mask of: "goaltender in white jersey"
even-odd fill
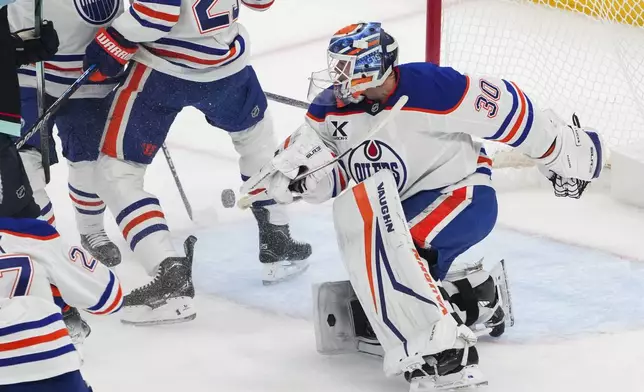
[[[334,218],[340,252],[349,273],[352,291],[338,288],[321,292],[315,300],[323,316],[317,326],[319,348],[337,353],[339,347],[355,344],[347,336],[379,342],[384,352],[384,370],[389,375],[404,374],[413,391],[459,388],[488,383],[478,368],[478,354],[474,346],[477,339],[470,327],[484,326],[492,336],[501,336],[508,321],[507,296],[501,288],[503,279],[480,268],[450,271],[453,260],[490,233],[497,219],[497,199],[490,180],[492,163],[475,137],[505,143],[535,160],[560,196],[580,197],[588,183],[601,175],[603,143],[596,132],[581,128],[575,116],[569,126],[550,110],[541,112],[516,83],[498,78],[462,74],[453,69],[426,63],[397,65],[398,43],[376,23],[359,23],[343,28],[332,37],[328,50],[328,69],[312,75],[311,103],[304,123],[284,144],[275,158],[242,189],[256,195],[264,186],[267,196],[284,203],[292,202],[294,191],[310,202],[320,203],[335,197]],[[341,160],[295,182],[295,176],[323,166],[342,154]],[[359,185],[343,193],[351,179]],[[341,310],[349,302],[351,310]],[[330,323],[328,314],[336,316]],[[347,298],[338,298],[343,291]],[[344,330],[343,323],[352,325]]]
[[[48,391],[88,391],[79,372],[81,361],[69,335],[61,314],[61,307],[74,306],[98,315],[106,315],[119,311],[123,301],[123,295],[119,280],[114,273],[78,246],[66,247],[55,229],[44,221],[33,219],[0,218],[0,390],[12,391],[12,384],[19,390]],[[22,383],[30,383],[31,389],[19,389]]]

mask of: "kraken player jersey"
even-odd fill
[[[79,369],[80,359],[72,343],[61,315],[61,307],[69,305],[84,309],[95,314],[110,314],[119,310],[123,301],[121,286],[117,278],[109,269],[87,254],[81,247],[66,247],[54,228],[44,221],[29,219],[0,218],[0,385],[13,384],[50,378]]]
[[[465,76],[450,68],[440,67],[427,63],[401,65],[395,69],[398,86],[385,103],[364,101],[339,108],[335,104],[325,106],[325,102],[334,102],[332,90],[326,90],[311,104],[305,120],[320,136],[324,142],[338,154],[344,153],[364,137],[403,94],[410,98],[400,113],[373,137],[366,140],[338,164],[331,175],[333,197],[337,196],[347,185],[349,179],[359,182],[382,169],[389,169],[393,173],[403,200],[423,190],[443,189],[447,192],[467,185],[490,184],[492,160],[486,155],[481,143],[474,141],[472,136],[505,143],[532,157],[541,157],[551,146],[556,137],[544,123],[548,119],[539,113],[531,100],[515,83],[496,78]],[[537,127],[545,131],[530,132]]]
[[[132,59],[156,70],[183,79],[201,82],[208,82],[225,78],[240,71],[247,65],[249,57],[249,39],[247,31],[237,21],[240,11],[240,0],[153,0],[133,0],[129,9],[114,22],[113,26],[128,40],[140,43],[140,48]],[[242,0],[243,4],[252,9],[260,11],[267,10],[275,0]]]
[[[123,12],[123,0],[44,0],[43,5],[43,19],[53,21],[59,37],[60,45],[57,53],[52,60],[45,63],[46,75],[46,90],[49,95],[58,97],[82,74],[83,62],[86,47],[94,38],[99,28],[110,24],[117,16]],[[34,27],[34,0],[21,0],[8,6],[9,20],[12,32]],[[104,82],[88,82],[74,94],[72,98],[104,98],[116,85],[116,80],[109,80]],[[32,64],[19,69],[20,83],[22,87],[36,87],[35,68]]]

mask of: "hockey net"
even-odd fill
[[[453,67],[461,72],[496,76],[517,82],[542,109],[551,108],[568,122],[574,112],[578,115],[582,124],[596,129],[602,134],[611,148],[644,141],[644,2],[640,0],[427,0],[427,61]],[[489,148],[497,151],[493,161],[496,167],[514,167],[530,164],[530,161],[495,144]]]

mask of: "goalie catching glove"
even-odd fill
[[[304,124],[290,136],[286,140],[282,148],[278,150],[270,165],[277,171],[268,178],[267,194],[278,203],[293,203],[293,192],[301,194],[306,201],[313,203],[321,203],[331,198],[333,185],[330,175],[336,165],[330,165],[315,172],[296,182],[292,181],[300,174],[314,170],[326,164],[334,159],[335,155],[324,143],[313,129],[309,126]]]
[[[557,136],[550,149],[543,157],[537,160],[540,170],[552,183],[556,196],[563,197],[580,198],[589,183],[599,177],[603,167],[605,147],[599,134],[594,130],[582,128],[577,116],[573,115],[573,125],[568,125],[549,109],[546,113]]]

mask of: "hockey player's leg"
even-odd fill
[[[83,247],[88,250],[93,257],[109,267],[117,266],[121,261],[120,251],[107,235],[104,226],[104,214],[106,206],[103,200],[98,196],[95,183],[96,179],[95,169],[104,128],[107,120],[109,108],[104,99],[82,98],[70,100],[57,114],[56,124],[63,149],[63,155],[67,160],[69,172],[68,179],[69,196],[74,208],[77,227]]]
[[[403,216],[401,204],[393,177],[389,171],[381,171],[339,197],[334,204],[334,219],[339,247],[353,287],[368,320],[384,351],[384,370],[387,375],[404,375],[411,385],[410,391],[422,391],[434,389],[450,389],[479,386],[487,383],[478,366],[478,354],[474,346],[477,337],[466,326],[458,324],[451,315],[449,305],[441,296],[439,284],[431,277],[428,264],[418,255]]]
[[[245,69],[230,77],[210,84],[221,94],[226,94],[226,105],[213,106],[206,102],[196,106],[204,112],[209,123],[228,132],[239,155],[239,165],[243,180],[247,179],[273,157],[273,153],[278,143],[274,135],[272,118],[266,113],[267,101],[252,66]],[[273,201],[265,201],[254,204],[252,211],[258,223],[259,233],[259,259],[264,267],[262,281],[266,284],[276,283],[296,276],[304,272],[308,267],[307,259],[312,252],[309,244],[295,241],[291,238],[286,206],[278,205]]]
[[[42,158],[39,150],[40,146],[40,134],[37,133],[27,141],[20,151],[20,155],[30,182],[32,187],[34,199],[41,209],[41,216],[40,218],[55,226],[55,220],[54,209],[45,189],[46,184],[42,164]],[[32,124],[36,122],[38,118],[38,111],[36,89],[32,88],[21,88],[21,113],[23,120],[21,132],[26,132]],[[50,137],[50,164],[58,163],[54,140]],[[45,125],[48,129],[50,136],[53,129],[53,124],[54,118]],[[47,100],[52,99],[48,95]]]
[[[33,191],[33,195],[34,199],[40,208],[40,219],[47,221],[51,225],[55,226],[55,218],[53,206],[46,192],[45,187],[46,186],[44,172],[42,164],[42,160],[40,152],[34,148],[23,148],[20,152],[20,156],[23,163]]]
[[[486,237],[491,231],[496,221],[497,213],[497,203],[494,189],[488,186],[478,185],[459,188],[444,194],[432,191],[421,192],[406,200],[403,204],[413,238],[421,257],[427,261],[433,276],[442,281],[444,295],[452,304],[456,317],[472,328],[484,326],[493,330],[492,334],[498,336],[503,333],[505,317],[502,298],[497,280],[479,265],[469,268],[452,267],[453,261],[466,250]]]
[[[151,163],[158,149],[163,143],[174,119],[182,107],[166,89],[180,88],[172,85],[174,79],[135,62],[130,69],[125,83],[116,91],[111,104],[110,117],[104,132],[101,154],[97,162],[96,177],[100,179],[98,193],[116,217],[116,221],[128,245],[147,272],[153,279],[147,284],[134,290],[125,297],[122,321],[138,324],[176,322],[194,319],[196,313],[193,306],[194,288],[192,283],[191,256],[181,257],[174,248],[167,223],[158,198],[144,190],[143,184],[147,165]],[[192,246],[186,243],[186,252],[192,252]]]

